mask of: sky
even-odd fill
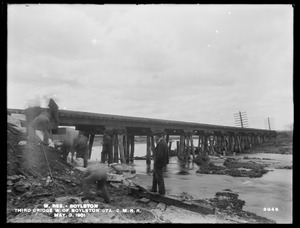
[[[9,4],[7,11],[7,107],[24,109],[29,106],[38,105],[46,108],[49,97],[53,98],[61,109],[108,114],[231,126],[235,126],[234,115],[240,111],[247,113],[248,127],[262,129],[267,129],[266,121],[269,116],[274,130],[286,130],[294,123],[293,82],[293,8],[290,4],[279,5],[213,5],[190,4],[186,5],[111,5],[67,4]]]

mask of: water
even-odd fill
[[[171,157],[165,175],[165,183],[167,193],[173,195],[179,194],[185,192],[194,197],[200,199],[214,197],[215,193],[226,189],[230,189],[239,194],[239,198],[246,201],[243,210],[249,211],[261,216],[274,220],[278,223],[292,223],[292,170],[286,169],[270,169],[271,171],[259,178],[235,177],[224,175],[208,175],[195,173],[199,167],[195,164],[191,164],[185,170],[185,175],[180,175],[180,167],[177,161],[177,157]],[[150,188],[152,183],[152,173],[150,172],[153,168],[153,163],[147,167],[145,160],[136,160],[133,167],[136,169],[138,180],[141,184]],[[292,164],[292,155],[273,154],[265,153],[257,154],[246,154],[234,156],[237,158],[246,156],[250,157],[265,158],[275,159],[273,161],[288,165]],[[146,144],[135,144],[135,156],[146,156]],[[102,150],[102,146],[94,146],[92,150],[92,155],[91,159],[96,160],[100,160],[100,153]],[[264,211],[264,209],[270,208],[270,211]],[[272,208],[279,211],[272,211]]]

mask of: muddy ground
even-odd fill
[[[59,150],[49,147],[45,147],[39,142],[28,142],[24,134],[8,124],[7,129],[7,223],[65,223],[275,223],[273,221],[242,210],[245,203],[243,200],[238,198],[238,194],[233,192],[229,188],[217,193],[213,199],[206,199],[206,203],[211,205],[216,208],[215,214],[205,215],[194,212],[170,205],[138,198],[128,194],[128,185],[121,183],[112,183],[108,184],[108,188],[111,198],[111,204],[106,204],[94,186],[92,190],[94,197],[89,200],[82,198],[82,188],[81,183],[82,167],[79,169],[66,162],[63,161]],[[90,211],[86,213],[80,210],[70,213],[70,206],[75,204],[81,205],[93,205],[97,207],[98,211]],[[192,199],[187,193],[183,193],[177,199],[188,201],[204,201],[201,199]],[[60,208],[60,214],[55,212],[55,206],[63,205],[64,209]],[[226,163],[228,164],[234,160],[230,160]],[[134,178],[130,179],[134,182]]]

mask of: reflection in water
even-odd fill
[[[181,175],[186,175],[190,174],[189,171],[194,169],[194,163],[192,162],[188,162],[180,160],[179,159],[177,163],[178,167],[178,171],[179,170],[176,174]]]

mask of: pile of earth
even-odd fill
[[[107,205],[99,193],[96,189],[96,185],[91,185],[91,192],[94,197],[90,200],[85,200],[82,196],[82,189],[81,180],[83,167],[75,167],[62,159],[61,151],[52,147],[44,146],[39,141],[28,141],[25,133],[20,131],[12,124],[8,122],[7,125],[7,222],[44,222],[46,218],[54,222],[61,220],[53,217],[53,213],[43,213],[48,216],[39,218],[32,213],[20,213],[15,209],[34,208],[43,208],[43,204],[54,204],[63,202],[67,204],[74,203],[74,199],[84,203],[94,203],[98,204],[100,208],[135,208],[137,203],[135,198],[127,194],[127,187],[133,183],[129,180],[135,176],[135,170],[130,166],[123,164],[112,164],[108,169],[108,180],[110,184],[107,186],[111,199],[111,204]]]
[[[240,162],[239,159],[229,158],[228,158],[224,161],[223,166],[216,165],[210,161],[209,157],[206,155],[200,154],[193,160],[199,167],[199,169],[195,172],[197,173],[204,174],[208,174],[229,175],[235,177],[261,177],[269,171],[265,169],[266,165],[258,164],[252,161],[246,162]]]
[[[55,200],[55,197],[67,195],[78,195],[81,191],[81,178],[82,172],[76,169],[71,165],[63,161],[59,150],[51,147],[46,147],[39,143],[27,141],[24,133],[15,129],[12,124],[8,123],[7,126],[7,208],[28,208],[29,206],[34,204],[44,197],[45,197]]]
[[[243,211],[242,209],[245,204],[245,201],[238,198],[239,196],[238,194],[233,192],[229,189],[224,189],[223,191],[219,192],[216,193],[214,198],[213,198],[206,200],[219,211],[217,212],[220,213],[227,215],[230,217],[234,218],[234,217],[245,220],[245,222],[256,223],[275,223],[275,221],[269,219],[264,217],[259,216],[253,213],[247,211]]]

